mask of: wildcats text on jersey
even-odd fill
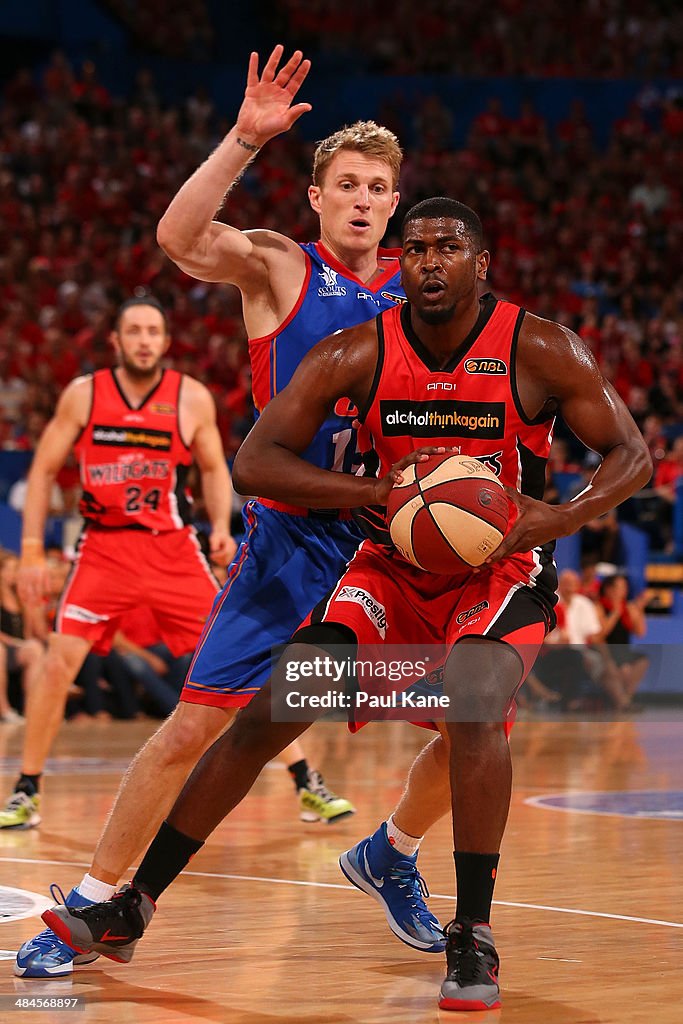
[[[171,469],[169,461],[161,460],[137,460],[129,463],[123,462],[113,462],[98,464],[92,464],[87,467],[87,473],[88,481],[90,485],[117,483],[147,479],[164,480],[169,478]]]
[[[452,400],[415,401],[405,400],[380,400],[380,421],[383,435],[387,437],[411,436],[416,437],[453,437],[491,439],[503,438],[505,431],[505,402],[482,402]]]
[[[92,430],[92,441],[93,445],[142,448],[164,451],[170,450],[174,434],[170,431],[147,428],[135,428],[94,424]]]

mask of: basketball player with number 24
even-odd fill
[[[269,683],[202,757],[128,888],[105,907],[74,911],[59,907],[45,915],[48,924],[75,948],[93,948],[104,928],[112,928],[129,953],[153,914],[154,902],[217,825],[247,793],[265,763],[309,726],[310,722],[272,722],[271,694],[286,690],[287,666],[351,644],[440,644],[449,649],[445,667],[457,898],[454,920],[445,928],[447,968],[438,1003],[443,1010],[484,1010],[499,1007],[498,956],[489,922],[501,842],[510,804],[512,769],[505,729],[506,713],[554,620],[556,577],[551,544],[622,502],[646,483],[652,473],[649,452],[630,414],[580,338],[562,326],[533,316],[511,303],[477,293],[490,265],[478,215],[453,199],[428,199],[409,210],[403,224],[402,279],[408,303],[320,342],[301,362],[287,387],[269,403],[235,459],[233,478],[237,490],[311,508],[359,508],[370,532],[335,588],[294,634]],[[544,472],[557,413],[584,444],[603,457],[590,485],[572,501],[554,507],[543,503]],[[359,408],[359,442],[365,457],[366,477],[329,472],[300,458],[331,408],[344,396]],[[377,508],[392,504],[392,529],[407,557],[399,553]],[[507,515],[504,492],[515,514],[505,535]],[[321,680],[308,679],[310,693],[320,689]]]

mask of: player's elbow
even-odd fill
[[[235,458],[232,469],[232,481],[234,490],[244,496],[257,494],[259,489],[258,476],[258,466],[260,461],[253,452],[253,446],[246,440],[239,450]]]
[[[651,454],[647,445],[643,439],[639,437],[632,447],[632,462],[631,462],[634,486],[634,490],[640,489],[646,486],[653,474],[653,463]]]
[[[181,247],[179,243],[177,232],[173,226],[172,219],[169,223],[168,214],[164,214],[158,225],[156,234],[157,242],[160,247],[172,261],[176,261],[182,257]]]

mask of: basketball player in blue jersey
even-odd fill
[[[253,369],[253,389],[257,413],[286,386],[301,360],[318,341],[334,332],[363,322],[402,301],[398,253],[377,250],[399,198],[397,188],[402,152],[393,133],[371,122],[361,122],[330,135],[316,150],[308,199],[320,219],[320,241],[303,246],[272,230],[241,231],[212,219],[230,190],[266,141],[289,129],[311,106],[293,101],[311,66],[298,50],[280,69],[283,47],[275,48],[259,77],[257,53],[250,56],[246,93],[235,125],[215,151],[178,192],[158,226],[158,242],[183,271],[201,280],[236,284],[241,291]],[[255,500],[245,507],[245,535],[198,645],[178,707],[138,754],[128,771],[88,873],[66,900],[73,905],[109,899],[127,868],[148,845],[199,758],[270,676],[272,649],[286,641],[315,604],[332,588],[362,538],[347,513],[309,510],[277,502]],[[425,951],[442,951],[445,939],[423,900],[414,859],[394,856],[387,842],[388,869],[400,864],[395,887],[407,923],[404,940]],[[320,469],[351,470],[355,456],[354,409],[342,400],[313,439],[304,457]],[[285,753],[302,796],[303,813],[327,821],[353,810],[349,802],[329,794],[317,773],[309,773],[298,741]],[[76,953],[48,930],[21,948],[17,972],[26,978],[70,974]],[[433,821],[447,811],[449,802],[445,760],[441,757],[440,786]],[[436,760],[429,745],[415,777],[429,782]],[[435,798],[427,790],[416,803],[429,809]]]

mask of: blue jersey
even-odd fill
[[[321,242],[301,244],[306,260],[306,272],[300,295],[291,313],[275,333],[249,342],[255,407],[258,415],[270,399],[288,384],[296,369],[309,350],[321,340],[341,330],[366,321],[405,299],[400,281],[399,250],[378,250],[378,266],[381,271],[370,285],[363,283],[329,253]],[[356,452],[355,435],[351,425],[356,411],[347,400],[341,400],[317,433],[311,444],[301,455],[304,459],[323,469],[348,472],[352,470]]]
[[[309,612],[332,590],[363,537],[356,526],[335,510],[294,509],[277,502],[250,501],[244,509],[245,536],[228,571],[228,580],[215,602],[186,679],[182,701],[220,707],[246,705],[267,681],[272,668],[274,650],[286,643]],[[320,242],[302,245],[306,260],[306,274],[299,298],[287,319],[272,336],[250,340],[254,397],[257,413],[288,383],[302,359],[317,342],[342,329],[364,322],[404,300],[397,252],[380,251],[378,262],[383,271],[367,286],[339,264]],[[354,409],[343,399],[319,431],[303,457],[320,468],[347,471],[352,469],[355,452]]]

